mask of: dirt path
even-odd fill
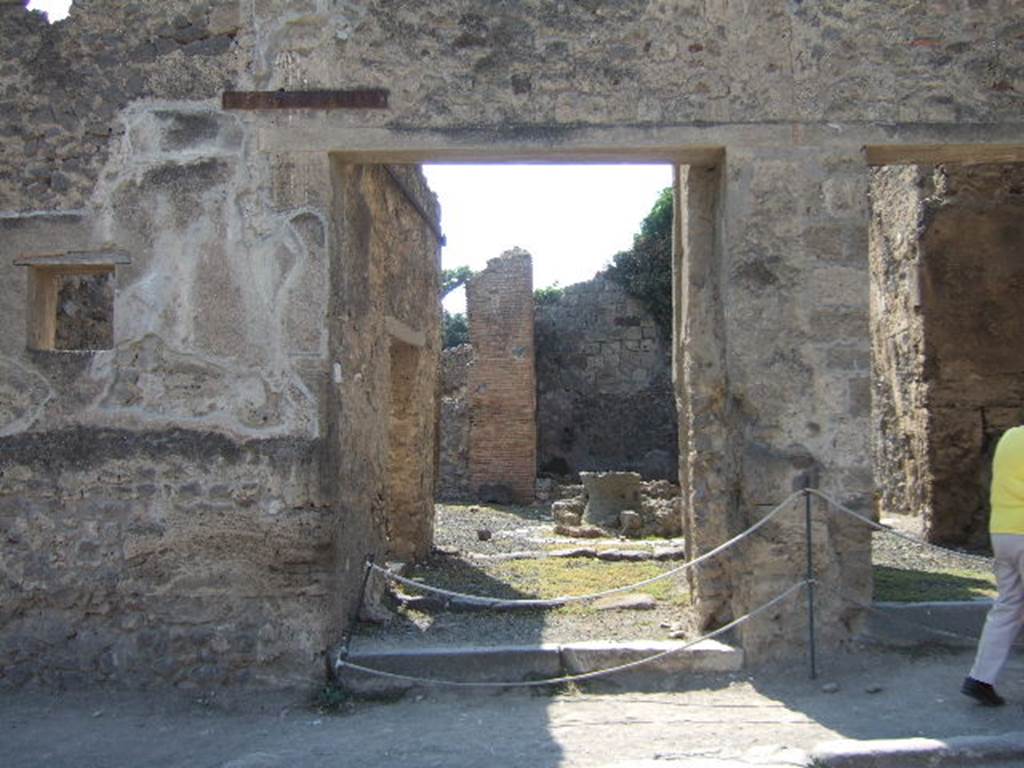
[[[403,766],[461,768],[488,766],[623,766],[630,761],[655,760],[657,765],[695,765],[698,759],[738,759],[750,764],[797,765],[794,749],[807,749],[825,740],[997,734],[1021,730],[1020,702],[1024,702],[1024,660],[1012,660],[1002,687],[1012,703],[999,711],[976,707],[957,693],[957,687],[971,657],[966,653],[931,655],[865,651],[857,654],[823,658],[821,679],[811,683],[802,667],[762,674],[695,678],[690,690],[665,694],[573,695],[552,698],[515,694],[457,696],[435,693],[409,696],[394,704],[359,704],[345,715],[323,715],[292,697],[255,693],[182,694],[20,693],[0,696],[0,749],[7,768],[118,766],[219,766],[226,768]],[[838,684],[837,693],[822,692],[824,683]]]

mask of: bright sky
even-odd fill
[[[448,242],[441,255],[444,268],[466,265],[477,271],[490,259],[517,245],[533,255],[535,289],[556,284],[563,286],[586,280],[607,265],[614,254],[631,246],[632,239],[662,189],[672,185],[672,171],[669,165],[427,165],[424,170],[429,184],[442,202],[442,226]],[[451,312],[464,311],[464,292],[458,291],[450,295],[444,305]]]
[[[50,23],[66,18],[71,4],[71,0],[30,0],[27,7],[31,10],[41,10],[47,12]]]

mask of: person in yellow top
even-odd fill
[[[989,524],[998,594],[987,616],[978,647],[974,664],[961,689],[962,693],[987,706],[1000,706],[1006,702],[995,690],[994,684],[1024,621],[1024,426],[1010,428],[998,441],[993,461],[993,476],[990,496],[991,512]]]

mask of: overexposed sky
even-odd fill
[[[556,284],[563,286],[586,280],[607,265],[614,253],[629,248],[643,218],[648,214],[661,190],[672,185],[672,170],[670,165],[428,165],[424,168],[429,185],[439,197],[442,209],[442,226],[448,242],[443,252],[443,265],[448,268],[466,265],[475,270],[484,268],[488,260],[517,245],[533,255],[535,289]],[[464,301],[461,290],[444,303],[449,312],[463,311]]]
[[[69,8],[71,4],[71,0],[30,0],[27,7],[31,10],[41,10],[46,12],[51,23],[67,17]]]

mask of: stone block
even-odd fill
[[[643,519],[640,513],[633,510],[624,510],[619,513],[618,526],[626,535],[641,530],[643,526]]]
[[[554,502],[551,507],[553,519],[557,524],[565,526],[576,526],[580,525],[583,511],[584,503],[582,499],[573,499],[569,500],[562,500]]]

